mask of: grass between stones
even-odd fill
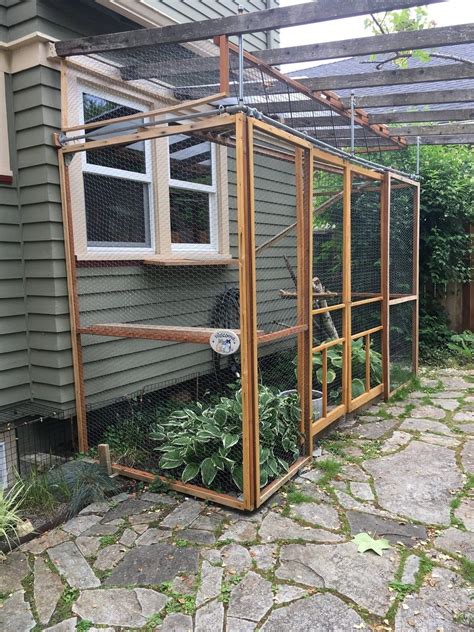
[[[221,585],[220,594],[218,600],[224,604],[228,604],[230,600],[230,596],[233,588],[241,582],[245,575],[243,574],[237,574],[233,575],[229,575],[222,581]]]
[[[460,561],[460,566],[462,574],[465,580],[474,585],[474,563],[466,558],[462,557]]]

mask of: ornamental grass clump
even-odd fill
[[[21,508],[23,501],[24,484],[19,480],[16,484],[7,491],[0,488],[0,541],[4,539],[10,548],[12,540],[19,540],[19,531],[23,521],[21,514]]]
[[[232,397],[221,397],[218,403],[207,407],[199,402],[193,409],[185,408],[174,412],[157,423],[150,437],[157,442],[156,450],[161,453],[159,468],[164,475],[221,492],[243,491],[242,450],[242,391],[238,388]],[[288,471],[289,465],[299,457],[302,436],[299,430],[300,414],[298,394],[281,396],[266,386],[259,387],[260,455],[260,487]]]

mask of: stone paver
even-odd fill
[[[73,542],[66,542],[51,548],[47,551],[51,560],[61,574],[72,588],[77,588],[82,589],[100,586],[100,581],[95,575],[93,571],[77,547]]]
[[[98,625],[108,625],[120,627],[143,627],[151,615],[160,613],[168,600],[166,596],[154,590],[142,588],[129,589],[121,588],[103,590],[87,590],[83,591],[73,606],[73,612],[82,618]]]
[[[142,585],[157,585],[175,578],[178,573],[185,572],[197,572],[198,566],[198,553],[195,547],[178,548],[168,544],[161,543],[148,546],[140,546],[127,552],[121,561],[114,569],[105,582],[108,585],[126,586],[135,583]]]
[[[332,507],[327,505],[307,502],[291,506],[291,512],[293,516],[311,524],[320,526],[327,529],[340,529],[340,523],[337,511]]]
[[[333,545],[283,545],[280,555],[281,565],[275,574],[281,579],[292,579],[298,583],[321,588],[331,588],[344,595],[370,611],[381,616],[385,614],[390,605],[390,593],[388,589],[388,583],[393,580],[398,564],[398,554],[393,550],[389,555],[379,556],[373,553],[363,555],[357,552],[357,547],[353,542]]]
[[[450,521],[450,502],[452,498],[451,491],[462,487],[462,479],[456,464],[454,452],[446,448],[418,441],[414,441],[401,451],[393,455],[366,462],[365,469],[373,475],[377,495],[380,505],[389,511],[430,524],[448,525]]]
[[[331,594],[313,595],[312,597],[292,603],[288,606],[274,610],[262,628],[262,632],[284,632],[288,631],[321,632],[350,632],[356,628],[361,629],[366,628],[363,619],[353,610],[346,605],[342,600]]]
[[[474,561],[474,534],[470,532],[464,532],[458,529],[451,527],[445,531],[434,540],[434,544],[436,548],[444,550],[455,555],[460,555],[467,558],[471,561]]]
[[[105,503],[93,503],[62,526],[23,545],[0,562],[0,630],[29,632],[35,627],[55,632],[73,632],[81,618],[90,622],[90,632],[114,632],[119,629],[151,629],[150,617],[155,616],[159,632],[280,632],[349,632],[370,627],[391,632],[454,632],[472,629],[473,618],[466,579],[457,574],[466,571],[461,558],[474,560],[474,498],[467,493],[453,510],[451,503],[474,469],[474,396],[465,392],[474,386],[464,378],[474,372],[445,369],[421,376],[426,387],[441,390],[412,392],[404,403],[374,405],[362,414],[335,424],[334,429],[349,438],[334,455],[323,442],[314,448],[314,460],[290,484],[308,498],[304,503],[291,503],[288,485],[257,510],[249,514],[173,494],[148,492],[119,494]],[[407,595],[397,606],[395,628],[383,622],[398,593],[388,588],[399,570],[401,546],[412,548],[401,570],[400,582],[410,585],[422,581],[421,590]],[[381,557],[370,551],[359,553],[351,538],[362,532],[389,539],[391,546]],[[323,472],[316,467],[320,458],[337,458],[342,468],[328,488],[319,486]],[[57,621],[58,606],[66,584],[79,591],[63,621]],[[432,571],[423,578],[418,574],[422,553],[434,562]],[[363,452],[369,440],[374,451],[368,460]],[[336,442],[342,437],[328,428],[328,437]],[[194,612],[175,612],[194,602]],[[168,582],[167,596],[158,591],[162,582]],[[368,614],[370,625],[363,621],[356,608]],[[465,526],[451,527],[452,515]],[[104,536],[112,536],[115,543],[105,544]]]
[[[238,585],[234,587],[231,593],[228,611],[228,616],[245,619],[257,622],[269,611],[273,604],[273,596],[271,583],[251,570]]]
[[[7,594],[22,589],[21,581],[29,574],[30,570],[26,556],[21,551],[13,551],[4,561],[0,561],[0,593]]]
[[[422,587],[420,591],[409,599],[405,599],[402,605],[398,609],[395,622],[395,632],[462,632],[472,630],[472,600],[469,595],[469,591],[463,586],[464,582],[458,575],[446,569],[437,568],[431,574],[430,581]]]
[[[0,609],[0,630],[7,632],[29,632],[36,624],[32,614],[30,606],[24,597],[24,591],[21,590],[13,593],[8,599],[7,598]]]
[[[45,625],[49,622],[64,588],[59,576],[51,571],[46,564],[43,558],[36,558],[34,565],[34,598],[39,620],[41,624]]]

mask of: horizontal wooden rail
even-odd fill
[[[308,456],[309,457],[301,457],[293,464],[290,467],[286,474],[279,478],[273,481],[260,491],[259,498],[258,506],[259,506],[274,494],[276,490],[282,486],[286,482],[296,474],[298,470],[311,461],[312,457]]]
[[[322,417],[312,423],[311,433],[312,437],[321,431],[346,413],[346,407],[342,404],[329,411],[326,417]]]
[[[306,324],[302,324],[280,330],[280,331],[273,332],[266,334],[263,333],[257,336],[257,340],[258,344],[261,344],[271,342],[295,335],[308,330],[308,326]]]
[[[336,305],[314,309],[312,311],[312,315],[314,316],[325,313],[330,312],[341,309],[342,309],[346,306],[343,304],[338,304]]]
[[[394,305],[401,304],[407,302],[414,301],[418,300],[416,295],[408,295],[410,296],[398,297],[400,298],[390,299],[389,302],[389,306]]]
[[[351,306],[354,307],[358,307],[364,305],[382,301],[384,297],[380,295],[375,297],[364,299],[358,300],[354,302],[351,302]]]
[[[330,340],[312,348],[312,352],[315,353],[320,352],[325,349],[335,346],[339,344],[343,344],[345,342],[345,338],[339,338],[331,340]]]
[[[362,332],[351,335],[351,339],[354,340],[358,339],[358,338],[366,336],[380,331],[384,328],[382,327],[384,326],[380,325],[367,330]]]
[[[201,344],[209,344],[210,335],[220,330],[215,328],[183,327],[158,325],[126,324],[112,323],[110,324],[100,324],[79,328],[78,332],[82,334],[129,338],[148,339],[162,341],[187,342]],[[240,336],[240,330],[236,329],[233,332]]]

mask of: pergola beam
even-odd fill
[[[452,135],[474,134],[474,123],[457,124],[453,122],[453,124],[422,126],[408,126],[404,127],[390,128],[390,132],[396,135],[407,136],[426,136],[439,135],[443,136]]]
[[[333,0],[313,0],[312,2],[286,7],[280,7],[227,17],[147,29],[141,29],[119,33],[99,35],[56,42],[56,54],[63,57],[74,55],[91,54],[142,46],[154,46],[166,43],[179,43],[210,39],[220,35],[235,35],[274,30],[286,27],[315,23],[385,11],[413,7],[419,5],[419,0],[355,0],[340,3]],[[435,4],[446,0],[423,0],[423,4]]]
[[[414,105],[445,104],[451,104],[465,102],[474,102],[474,88],[468,88],[460,90],[437,90],[418,92],[391,93],[367,96],[357,96],[357,106],[365,108],[390,107],[399,107]],[[344,97],[341,99],[346,107],[350,107],[350,98]]]
[[[290,47],[258,51],[257,57],[269,65],[279,65],[287,63],[308,62],[344,57],[357,56],[406,50],[427,48],[470,43],[474,42],[474,24],[457,25],[416,31],[396,33],[385,35]],[[147,79],[154,77],[166,77],[181,76],[196,72],[216,72],[219,68],[219,56],[190,59],[184,67],[175,61],[134,64],[121,69],[122,79],[127,80]]]
[[[430,136],[420,137],[420,143],[423,145],[437,145],[460,144],[474,144],[474,134],[465,134],[463,135]],[[417,137],[407,137],[407,145],[417,145]]]
[[[264,50],[256,53],[261,60],[270,65],[278,65],[292,63],[310,62],[331,59],[400,51],[471,43],[474,42],[474,23],[461,25],[450,26],[366,37],[306,45]]]
[[[447,65],[429,66],[400,70],[384,70],[343,75],[332,75],[315,78],[299,78],[300,83],[312,90],[334,90],[348,88],[358,88],[373,87],[441,81],[451,81],[474,78],[474,64],[464,63],[452,63]]]
[[[375,124],[409,123],[414,122],[456,121],[461,121],[474,120],[474,108],[463,108],[453,109],[440,110],[404,111],[391,112],[376,114],[369,114],[369,123]]]

